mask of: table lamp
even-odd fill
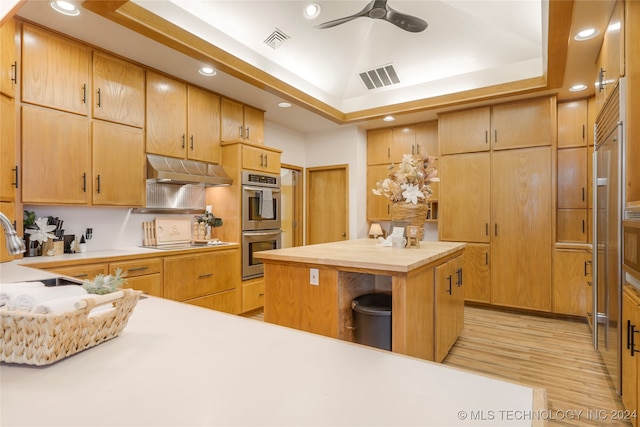
[[[383,232],[379,223],[374,223],[370,225],[369,233],[367,233],[375,239],[379,236],[383,236]]]

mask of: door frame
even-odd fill
[[[304,192],[304,168],[298,166],[281,163],[281,169],[287,169],[295,171],[298,173],[299,180],[294,187],[294,207],[293,220],[296,224],[293,234],[293,246],[302,246],[304,243],[304,231],[306,230],[304,222],[303,208]]]

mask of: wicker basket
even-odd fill
[[[407,222],[411,225],[419,226],[421,230],[420,239],[422,239],[424,232],[423,228],[425,223],[429,207],[428,203],[417,203],[417,204],[401,202],[391,204],[390,208],[391,220],[394,221],[403,221]]]
[[[125,327],[142,291],[128,289],[105,295],[93,295],[80,302],[86,307],[59,314],[42,314],[19,311],[0,310],[0,362],[36,365],[47,365],[118,336]],[[89,317],[89,313],[96,306],[113,302],[114,309]]]

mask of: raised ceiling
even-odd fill
[[[368,1],[319,1],[323,12],[314,20],[307,20],[301,12],[308,1],[243,1],[161,1],[151,0],[111,1],[89,0],[81,3],[80,17],[68,17],[55,14],[45,1],[26,1],[18,12],[19,16],[230,97],[265,110],[267,120],[303,133],[326,131],[345,123],[356,123],[367,128],[383,126],[382,117],[387,114],[398,114],[398,124],[433,119],[438,111],[491,101],[497,96],[522,97],[537,93],[557,93],[561,99],[584,96],[593,93],[594,64],[614,2],[609,0],[543,1],[534,0],[414,1],[390,0],[388,4],[396,10],[420,17],[429,23],[427,29],[419,33],[410,33],[381,20],[362,18],[328,29],[314,28],[317,24],[359,12]],[[368,90],[357,75],[364,70],[390,64],[396,69],[401,83],[390,87]],[[589,24],[601,30],[600,36],[587,42],[577,43],[569,36]],[[288,36],[276,50],[263,43],[276,29]],[[207,78],[197,74],[197,68],[206,63],[218,69],[217,76]],[[575,83],[586,83],[590,88],[582,94],[570,94],[566,88]],[[283,99],[293,103],[293,108],[281,109],[276,106]]]

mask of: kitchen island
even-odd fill
[[[241,317],[154,297],[148,297],[139,301],[124,331],[116,338],[47,366],[39,367],[0,363],[0,423],[3,427],[24,426],[191,426],[330,425],[517,426],[544,425],[546,403],[544,391],[465,372],[445,366]],[[25,272],[21,266],[15,275]],[[35,270],[29,278],[37,279]]]
[[[353,298],[369,293],[385,291],[392,293],[392,351],[429,360],[441,361],[457,338],[463,326],[462,262],[465,243],[422,241],[419,248],[400,248],[383,247],[375,239],[360,239],[258,252],[254,255],[260,258],[264,265],[265,289],[264,319],[268,322],[353,342],[354,323],[351,305]]]

